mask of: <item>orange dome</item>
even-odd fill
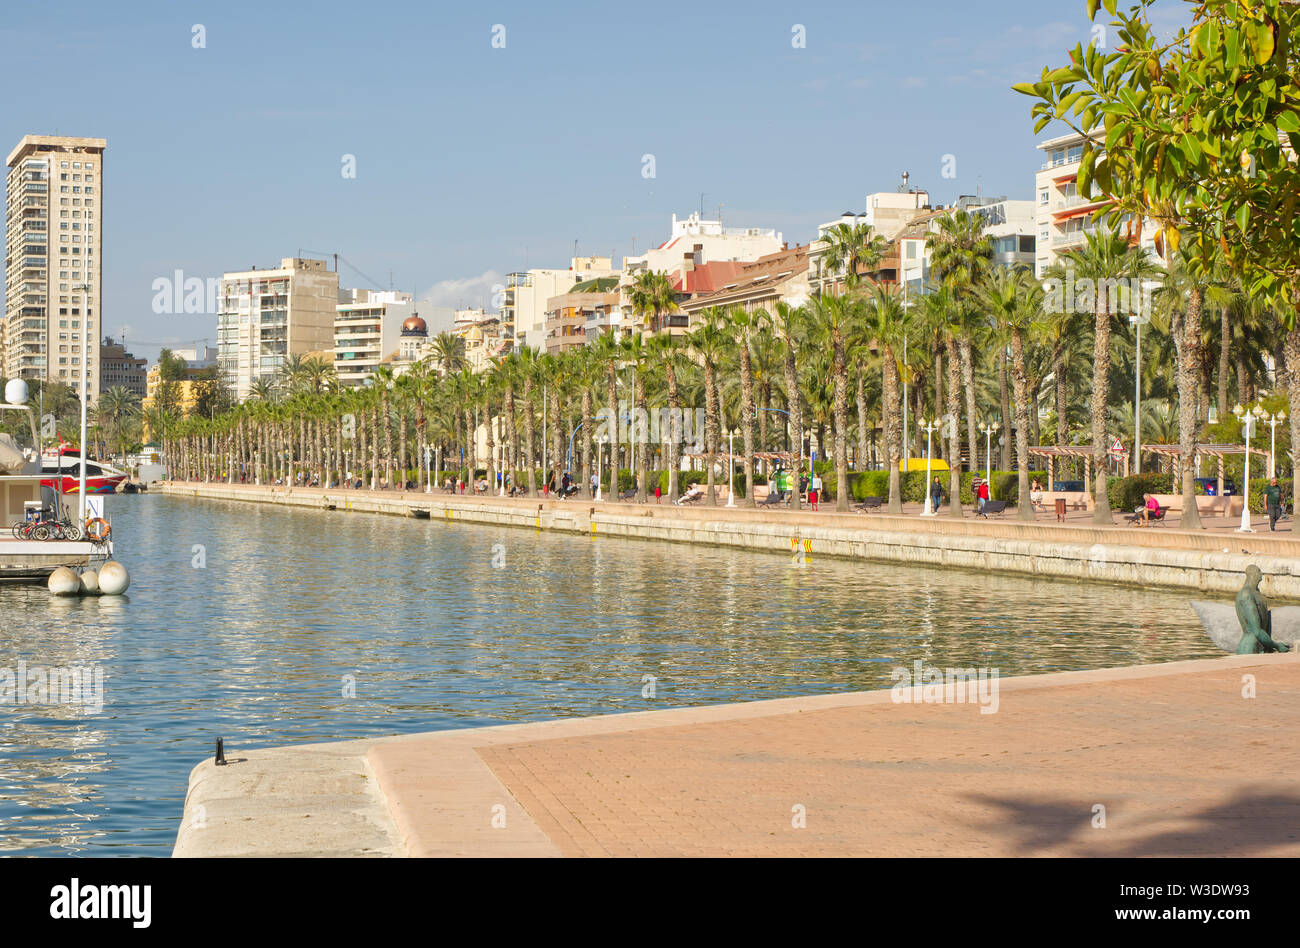
[[[402,323],[402,333],[414,333],[423,334],[427,333],[427,324],[423,319],[417,316],[412,316]]]

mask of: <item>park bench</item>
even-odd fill
[[[1147,521],[1143,521],[1143,508],[1138,509],[1132,514],[1125,517],[1126,521],[1132,525],[1140,525],[1145,522],[1155,523],[1164,521],[1169,508],[1162,506],[1157,512],[1151,515]]]
[[[983,509],[977,511],[977,515],[987,518],[990,513],[999,515],[1003,514],[1008,504],[1006,500],[989,500],[984,503]]]
[[[854,509],[859,512],[867,512],[871,510],[880,509],[883,505],[885,498],[878,496],[869,496],[864,498],[862,502],[855,505]]]

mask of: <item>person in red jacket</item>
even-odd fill
[[[987,481],[982,479],[977,479],[976,495],[977,499],[977,512],[983,511],[985,505],[990,498],[989,486]]]

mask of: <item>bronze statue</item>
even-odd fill
[[[1191,606],[1201,619],[1203,626],[1215,645],[1227,652],[1242,654],[1289,652],[1300,638],[1300,607],[1288,606],[1270,609],[1266,598],[1259,588],[1263,573],[1257,565],[1251,564],[1245,569],[1245,580],[1231,605],[1222,602],[1192,601]]]
[[[1289,652],[1289,646],[1275,641],[1271,636],[1271,617],[1266,598],[1259,589],[1262,573],[1258,566],[1250,564],[1245,571],[1245,581],[1235,598],[1235,611],[1242,630],[1242,636],[1236,648],[1237,654],[1252,654],[1262,652]]]

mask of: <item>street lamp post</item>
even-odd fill
[[[597,484],[595,498],[596,502],[602,502],[602,491],[603,469],[602,465],[604,449],[604,445],[608,437],[607,435],[601,434],[597,446],[597,460],[598,464],[597,479]]]
[[[1245,409],[1239,404],[1234,407],[1234,413],[1242,422],[1245,447],[1245,460],[1243,494],[1243,504],[1241,524],[1236,532],[1251,533],[1255,532],[1251,526],[1249,506],[1249,492],[1250,440],[1254,433],[1256,416],[1256,409]]]
[[[1140,343],[1142,326],[1150,322],[1150,316],[1139,313],[1129,315],[1129,322],[1135,329],[1136,350],[1135,355],[1135,389],[1134,412],[1134,474],[1141,474],[1140,426],[1141,364],[1141,348]]]
[[[991,435],[1000,429],[1000,423],[995,421],[987,425],[981,423],[977,425],[977,430],[986,435],[986,482],[991,482]]]
[[[936,419],[928,420],[924,418],[918,421],[918,430],[926,430],[927,436],[926,470],[925,483],[925,500],[922,516],[931,516],[937,513],[933,506],[931,487],[932,437],[933,433],[941,427],[941,423]]]
[[[734,438],[737,432],[733,427],[728,430],[729,456],[729,480],[728,501],[725,506],[735,508],[734,491],[735,481],[734,458]]]
[[[1260,420],[1268,424],[1270,428],[1270,447],[1267,476],[1270,479],[1276,476],[1275,469],[1275,430],[1277,425],[1285,421],[1287,416],[1284,410],[1280,410],[1275,414],[1270,414],[1260,406],[1255,410],[1260,412]]]
[[[80,420],[79,524],[85,525],[87,517],[86,481],[87,477],[87,416],[88,406],[90,349],[88,296],[91,286],[86,282],[73,288],[80,291],[82,296],[82,310],[81,395]]]

